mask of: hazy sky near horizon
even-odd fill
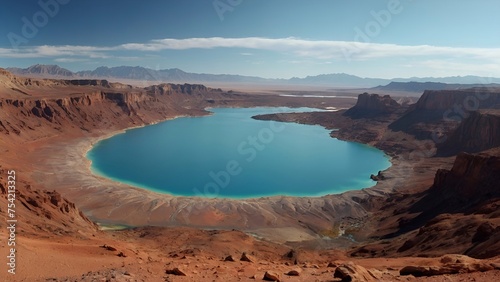
[[[122,0],[39,0],[27,1],[5,0],[0,11],[0,67],[25,67],[35,64],[56,64],[74,71],[93,69],[100,66],[141,66],[156,69],[180,68],[184,71],[202,73],[251,75],[272,78],[286,78],[329,73],[347,73],[365,77],[379,78],[472,75],[500,77],[500,1],[496,0],[361,0],[343,1],[321,0],[304,1],[298,0],[146,0],[142,1]]]

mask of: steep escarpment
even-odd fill
[[[396,195],[390,196],[387,202],[393,197],[398,197],[398,206],[386,213],[380,220],[379,226],[395,225],[395,231],[381,236],[384,240],[378,243],[366,245],[353,251],[353,255],[360,256],[437,256],[447,253],[459,253],[479,258],[483,258],[497,256],[500,250],[500,158],[497,151],[491,151],[495,154],[484,154],[474,155],[462,153],[457,156],[451,169],[439,169],[436,173],[433,184],[428,190],[418,194],[412,194],[401,197]]]
[[[142,122],[141,116],[134,114],[137,107],[143,107],[155,101],[154,97],[149,96],[141,93],[128,93],[106,92],[97,92],[71,96],[62,98],[26,99],[6,99],[0,100],[0,132],[10,135],[14,134],[19,136],[26,140],[33,139],[56,132],[60,133],[69,131],[73,128],[83,129],[88,131],[99,125],[108,127],[131,118],[133,122]]]
[[[483,108],[495,108],[500,107],[500,94],[499,96],[500,89],[496,88],[470,88],[472,89],[457,90],[425,91],[417,103],[415,110],[440,111],[445,111],[454,108],[456,105],[463,106],[464,110],[472,110],[476,108],[482,109]],[[459,113],[458,109],[455,113]]]
[[[500,251],[500,213],[498,209],[500,205],[500,157],[485,155],[472,155],[463,153],[458,155],[451,170],[441,169],[437,171],[433,185],[429,190],[427,195],[413,205],[409,211],[420,215],[400,225],[403,228],[414,225],[419,225],[425,222],[415,235],[405,242],[397,251],[403,253],[411,253],[417,250],[422,252],[421,244],[425,244],[428,251],[432,247],[439,249],[437,241],[444,245],[439,248],[444,249],[458,249],[460,253],[476,257],[488,257],[497,255]],[[437,240],[433,247],[432,240]]]
[[[457,157],[451,170],[446,170],[442,169],[438,170],[432,186],[430,192],[434,194],[439,194],[448,200],[448,196],[453,197],[467,203],[461,203],[456,207],[464,208],[482,200],[491,199],[491,197],[500,197],[500,157],[496,156],[482,155],[473,155],[465,153],[461,153]]]
[[[466,119],[463,120],[459,126],[438,148],[437,156],[450,156],[455,155],[461,152],[475,153],[500,146],[500,110],[490,110],[488,111],[479,111],[471,112]]]
[[[377,116],[382,115],[389,115],[395,112],[402,107],[388,95],[382,96],[375,94],[369,94],[365,92],[365,93],[358,95],[358,97],[356,105],[345,112],[344,115],[354,118],[364,118]]]
[[[131,126],[146,124],[181,114],[199,114],[204,111],[200,110],[210,102],[206,100],[223,99],[224,93],[220,90],[213,89],[200,85],[178,85],[168,84],[150,87],[145,89],[133,87],[121,84],[113,84],[103,80],[70,80],[62,81],[22,79],[9,75],[10,82],[18,86],[24,82],[34,88],[33,80],[45,86],[51,86],[48,90],[42,87],[37,96],[28,95],[0,98],[0,132],[9,135],[18,140],[32,140],[73,131],[77,134],[98,130],[127,128]],[[71,93],[64,95],[56,95],[64,90]],[[75,93],[71,90],[81,91]],[[25,91],[31,91],[25,87]]]
[[[4,69],[0,69],[0,98],[14,98],[41,97],[47,98],[49,97],[66,96],[69,94],[81,94],[103,90],[107,90],[111,89],[123,91],[130,91],[133,87],[130,85],[118,83],[114,83],[101,79],[74,79],[70,80],[48,79],[16,76]]]
[[[439,202],[435,207],[438,211],[447,212],[468,211],[468,208],[472,207],[477,204],[500,196],[500,157],[496,156],[482,155],[473,155],[465,153],[461,153],[457,157],[451,170],[441,169],[436,172],[433,186],[430,188],[429,193],[421,202],[422,204],[430,200]],[[429,212],[429,201],[422,208],[426,208]],[[413,209],[419,209],[418,202]]]
[[[391,124],[389,128],[395,131],[403,131],[413,135],[420,139],[429,139],[433,140],[437,143],[442,143],[445,136],[449,136],[458,126],[461,121],[468,117],[471,112],[483,109],[496,109],[500,108],[500,89],[496,88],[471,88],[473,89],[459,90],[425,91],[416,104],[411,107],[403,116]]]

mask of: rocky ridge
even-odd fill
[[[122,128],[129,124],[135,125],[146,124],[160,120],[166,117],[188,112],[200,114],[200,110],[187,110],[189,104],[208,104],[207,99],[224,99],[224,93],[219,89],[213,89],[200,85],[185,85],[165,84],[142,89],[119,83],[111,83],[106,80],[85,79],[75,80],[50,80],[25,78],[17,77],[3,70],[0,73],[0,86],[4,86],[2,93],[4,98],[0,100],[0,132],[21,136],[19,140],[24,138],[35,139],[52,134],[61,133],[76,127],[88,132],[95,128]],[[49,124],[49,130],[41,131],[35,129]],[[62,95],[58,93],[64,89],[74,93]],[[185,99],[179,97],[186,94]]]
[[[500,110],[482,110],[472,112],[463,120],[455,131],[442,143],[438,147],[437,155],[442,156],[452,156],[462,152],[475,153],[479,152],[500,146]]]
[[[473,89],[432,91],[429,90],[425,91],[416,104],[412,105],[404,115],[389,125],[389,129],[396,131],[402,131],[413,135],[419,139],[423,140],[428,139],[439,143],[444,142],[442,136],[449,136],[470,113],[479,110],[500,108],[500,90],[493,88],[471,88]]]

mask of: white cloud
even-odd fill
[[[0,48],[0,57],[9,58],[31,58],[54,57],[59,57],[78,56],[90,58],[105,58],[110,57],[104,52],[113,50],[115,48],[103,47],[83,46],[79,46],[67,45],[59,46],[41,45],[43,46],[38,46],[14,49]]]
[[[63,63],[82,62],[86,62],[90,60],[87,59],[81,58],[57,58],[53,60],[56,62]]]
[[[337,59],[346,58],[360,60],[393,57],[405,57],[436,56],[490,58],[500,59],[500,48],[470,48],[448,47],[425,45],[416,45],[412,46],[391,44],[370,43],[341,41],[319,41],[299,39],[294,37],[273,39],[260,37],[232,38],[213,37],[207,38],[169,39],[153,40],[148,43],[132,43],[116,46],[117,49],[144,51],[179,50],[194,49],[229,48],[241,48],[276,51],[281,52],[291,52],[298,56],[320,58],[318,59],[339,58]]]
[[[469,48],[423,45],[410,46],[406,45],[371,43],[340,41],[308,40],[291,37],[287,38],[266,38],[258,37],[232,38],[213,37],[209,38],[166,39],[154,40],[146,43],[129,43],[110,47],[76,46],[69,45],[59,46],[52,46],[46,45],[15,49],[0,48],[0,58],[9,58],[72,57],[97,58],[119,58],[116,53],[126,51],[133,51],[141,53],[148,53],[166,50],[208,49],[219,48],[239,48],[279,52],[288,55],[310,59],[333,60],[354,60],[359,61],[389,58],[421,58],[430,59],[434,58],[471,59],[486,60],[490,62],[500,62],[500,48]],[[245,52],[241,55],[250,55],[250,52]]]

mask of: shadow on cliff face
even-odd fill
[[[403,107],[388,95],[382,96],[375,94],[369,94],[365,92],[365,93],[358,95],[358,99],[356,105],[345,112],[344,115],[350,117],[354,119],[376,117],[387,115],[390,115],[397,112]]]
[[[456,155],[461,152],[475,153],[500,146],[500,110],[484,110],[480,111],[471,112],[466,119],[463,120],[458,127],[447,140],[438,146],[437,156],[451,156]]]
[[[470,114],[476,111],[484,109],[499,109],[500,101],[500,90],[497,88],[488,88],[480,87],[476,88],[457,90],[425,91],[416,104],[410,106],[407,112],[399,119],[389,125],[389,129],[396,131],[402,131],[411,134],[419,139],[432,139],[436,141],[442,140],[435,134],[439,132],[450,137],[464,119],[468,118]]]
[[[478,210],[479,207],[485,204],[490,200],[500,197],[500,157],[483,155],[472,155],[461,152],[457,157],[451,170],[441,169],[437,171],[433,185],[428,191],[426,195],[409,208],[408,212],[412,214],[420,214],[413,219],[407,222],[401,223],[401,227],[399,233],[405,233],[421,226],[428,221],[440,214],[449,213],[460,213],[471,214]]]
[[[448,253],[460,253],[479,258],[486,258],[498,255],[500,248],[500,227],[499,223],[500,213],[500,158],[496,149],[494,155],[486,154],[473,155],[465,153],[458,154],[451,170],[441,169],[437,171],[433,185],[424,193],[409,195],[400,199],[402,205],[415,201],[406,208],[395,209],[391,217],[395,220],[396,230],[381,237],[382,242],[374,243],[359,247],[352,252],[353,256],[437,256]]]

